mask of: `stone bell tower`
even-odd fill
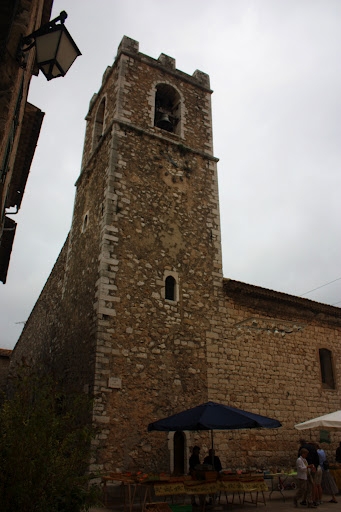
[[[160,471],[186,473],[190,446],[199,442],[205,454],[210,443],[208,435],[186,432],[147,432],[149,423],[210,400],[225,403],[280,420],[284,429],[257,433],[257,440],[243,430],[228,433],[234,444],[234,453],[223,434],[215,436],[215,445],[225,458],[225,466],[254,467],[285,467],[296,449],[294,425],[304,414],[306,418],[321,415],[320,409],[332,411],[337,409],[340,399],[336,376],[340,374],[340,309],[223,278],[222,269],[216,159],[213,155],[209,76],[199,71],[189,75],[176,69],[174,59],[163,54],[156,60],[141,53],[137,42],[124,36],[112,66],[105,71],[100,89],[90,102],[81,170],[78,180],[71,230],[47,282],[27,322],[11,357],[11,366],[23,359],[35,369],[40,367],[57,377],[64,390],[85,391],[94,397],[92,420],[97,429],[90,469],[102,471]],[[308,390],[302,376],[308,367],[314,383]]]
[[[213,155],[210,87],[208,75],[199,71],[190,76],[176,69],[174,59],[162,53],[157,61],[140,53],[138,42],[124,37],[119,47],[115,62],[104,74],[101,88],[91,101],[88,115],[81,175],[78,180],[74,216],[70,237],[64,286],[66,292],[71,287],[86,293],[86,282],[90,295],[95,290],[93,307],[96,317],[96,352],[94,388],[97,399],[93,417],[102,430],[97,463],[113,468],[146,466],[152,444],[159,443],[161,452],[164,447],[164,436],[146,433],[148,422],[208,399],[207,367],[207,340],[214,336],[215,318],[219,317],[219,300],[222,296],[222,272],[216,159]],[[169,455],[163,452],[162,456],[168,468]]]
[[[224,307],[216,159],[213,154],[209,76],[199,70],[190,75],[176,69],[175,60],[163,54],[156,60],[139,52],[139,42],[123,37],[114,64],[105,71],[100,89],[91,100],[88,114],[81,173],[78,179],[72,226],[67,242],[56,265],[63,269],[63,279],[59,279],[52,304],[57,304],[52,337],[54,341],[49,355],[67,380],[95,394],[93,420],[99,430],[92,467],[106,470],[151,469],[155,462],[160,470],[174,469],[175,456],[171,438],[167,442],[165,434],[147,432],[148,423],[209,399],[208,348],[222,331],[220,310]],[[183,433],[183,442],[182,470],[186,470],[189,441]]]

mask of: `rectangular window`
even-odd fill
[[[335,389],[335,384],[333,371],[332,358],[332,354],[330,350],[322,348],[323,349],[319,349],[319,353],[321,373],[322,383],[324,388],[331,389]]]

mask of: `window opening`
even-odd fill
[[[94,141],[96,145],[100,140],[103,134],[104,128],[105,105],[105,99],[103,98],[100,104],[96,114],[94,132]]]
[[[165,299],[175,301],[175,293],[176,281],[173,276],[168,276],[165,281]]]
[[[179,93],[171,86],[167,84],[159,84],[156,86],[155,105],[155,110],[154,125],[161,129],[178,134],[180,126],[180,108],[181,106]]]
[[[86,229],[88,224],[88,214],[85,214],[83,221],[82,230],[83,233]]]
[[[321,375],[323,387],[331,389],[335,389],[335,383],[333,370],[332,359],[332,354],[330,350],[326,349],[319,349],[320,366],[321,370]]]

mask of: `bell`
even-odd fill
[[[172,132],[173,130],[173,126],[169,118],[168,114],[162,114],[161,118],[158,120],[156,125],[160,128],[169,132]]]

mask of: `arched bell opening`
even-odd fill
[[[155,105],[154,125],[163,130],[173,133],[179,134],[180,126],[180,115],[181,105],[179,93],[171,86],[167,84],[159,84],[156,86]]]

